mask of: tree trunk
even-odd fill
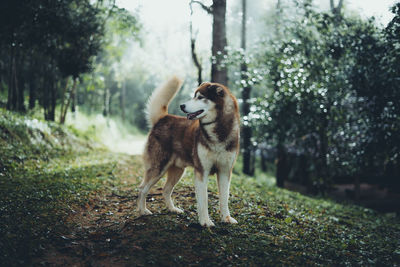
[[[254,173],[252,170],[252,145],[251,140],[252,134],[252,130],[248,122],[248,117],[250,110],[250,105],[249,101],[251,92],[251,88],[247,82],[248,79],[247,74],[247,65],[244,58],[241,64],[241,80],[246,81],[246,82],[242,91],[242,101],[243,99],[242,108],[242,116],[244,123],[243,122],[242,133],[243,157],[243,173],[249,175],[253,175]],[[244,52],[246,51],[246,0],[242,0],[242,14],[241,37],[241,47]]]
[[[71,94],[71,111],[74,115],[76,111],[77,93],[77,88],[74,88],[76,89],[72,91]]]
[[[115,93],[111,93],[113,92],[115,91],[113,90],[112,92],[110,91],[109,97],[108,100],[108,116],[114,115],[113,114],[112,105],[112,101],[114,94]]]
[[[49,99],[49,91],[48,86],[49,88],[49,82],[48,75],[46,75],[43,80],[43,88],[42,99],[41,99],[44,112],[44,119],[47,120],[48,120]],[[46,73],[46,72],[47,71],[43,72]]]
[[[336,23],[339,23],[342,17],[341,14],[341,12],[343,5],[344,0],[339,0],[339,1],[336,7],[334,4],[334,0],[330,0],[330,5],[331,11],[335,18]]]
[[[61,106],[60,111],[61,109],[60,116],[60,124],[63,119],[63,117],[65,106],[65,102],[66,94],[68,89],[69,81],[70,80],[69,75],[66,79],[64,88],[62,93],[61,100]]]
[[[64,124],[65,122],[66,117],[68,109],[72,99],[74,96],[77,83],[77,78],[73,77],[73,83],[72,88],[71,88],[69,93],[68,94],[67,102],[63,109],[61,110],[60,121],[61,124]]]
[[[276,180],[277,186],[282,188],[284,187],[284,183],[288,178],[289,171],[287,161],[287,157],[284,145],[280,142],[277,146],[277,159],[276,176]]]
[[[255,157],[256,151],[256,147],[254,147],[252,146],[250,157],[251,161],[250,159],[250,174],[248,175],[253,176],[254,176],[256,164],[256,155]]]
[[[30,74],[29,85],[29,109],[31,110],[35,108],[36,96],[36,82],[35,75]],[[31,71],[32,73],[32,70]]]
[[[342,10],[344,0],[339,0],[338,4],[336,7],[334,4],[334,0],[330,0],[330,4],[331,12],[335,15],[340,15],[341,13],[341,8]]]
[[[25,83],[25,79],[24,75],[19,75],[19,80],[17,80],[18,78],[16,74],[15,73],[17,95],[17,101],[16,99],[17,104],[16,109],[18,111],[24,112],[26,111],[24,103],[24,95]]]
[[[228,84],[227,68],[222,62],[226,53],[225,47],[227,46],[226,31],[226,25],[225,21],[226,15],[226,0],[214,0],[212,8],[213,21],[212,38],[212,56],[211,77],[211,81],[220,83],[226,85]]]
[[[275,26],[275,32],[276,38],[277,40],[281,40],[281,25],[282,13],[281,0],[277,0],[276,9]]]
[[[324,190],[325,186],[329,183],[328,168],[327,164],[328,144],[327,129],[328,125],[328,121],[327,117],[323,115],[321,119],[322,121],[322,125],[320,126],[319,135],[320,143],[319,156],[318,179],[320,179],[324,182],[323,187],[318,190]]]
[[[44,81],[43,103],[44,112],[44,116],[45,120],[51,121],[55,121],[55,117],[56,97],[56,90],[54,82],[54,78],[51,74],[47,74]]]
[[[264,149],[261,149],[261,163],[260,161],[261,165],[261,170],[264,172],[268,171],[267,170],[267,164],[266,160],[265,153]]]
[[[57,97],[56,93],[57,89],[56,83],[53,75],[52,77],[51,77],[50,90],[50,102],[49,119],[51,121],[55,121],[56,99],[57,99]]]
[[[108,102],[109,94],[109,90],[106,86],[106,88],[104,88],[103,99],[103,116],[106,117],[108,116],[108,110],[109,112],[108,106],[109,100]]]
[[[125,80],[124,80],[121,87],[120,100],[121,117],[123,122],[125,122],[126,118],[125,111],[125,102],[126,88],[126,84]]]
[[[11,47],[10,60],[9,76],[8,89],[8,93],[7,106],[6,106],[8,110],[18,110],[17,104],[18,102],[18,98],[17,69],[16,62],[17,52],[15,47]]]

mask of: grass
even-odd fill
[[[227,225],[219,222],[217,185],[214,178],[210,178],[209,193],[210,214],[217,226],[209,229],[200,227],[197,223],[192,170],[188,171],[177,186],[174,195],[176,205],[184,209],[185,213],[181,215],[167,213],[161,194],[162,180],[150,192],[147,205],[154,215],[140,218],[135,211],[137,188],[143,172],[140,157],[111,152],[93,145],[72,133],[69,128],[34,120],[0,110],[0,261],[3,266],[32,265],[79,265],[146,266],[150,265],[179,266],[195,265],[200,266],[372,266],[398,266],[400,262],[400,219],[393,214],[385,215],[357,206],[340,204],[321,198],[312,198],[275,187],[269,177],[265,176],[254,179],[235,173],[232,182],[230,204],[232,216],[238,220],[238,225]]]

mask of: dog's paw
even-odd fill
[[[236,224],[238,223],[237,220],[230,216],[227,216],[223,217],[222,221],[225,223]]]
[[[146,208],[147,209],[141,210],[139,210],[139,213],[141,216],[152,215],[152,212]]]
[[[206,227],[214,227],[215,225],[209,218],[205,220],[200,220],[199,222],[201,226]]]
[[[182,209],[175,207],[169,209],[170,212],[180,214],[184,213],[184,211]]]

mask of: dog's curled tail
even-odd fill
[[[146,114],[147,112],[147,120],[149,127],[151,127],[158,122],[160,118],[168,114],[168,105],[182,85],[183,81],[174,75],[173,77],[168,80],[165,84],[155,90],[150,97],[147,103]]]

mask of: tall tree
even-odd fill
[[[212,62],[211,71],[211,82],[218,82],[227,85],[228,81],[227,68],[222,62],[226,55],[226,51],[225,49],[227,45],[226,30],[226,0],[214,0],[212,8],[213,19],[212,42],[212,55],[214,59]]]
[[[203,3],[199,1],[192,1],[192,3],[196,3],[200,5],[205,11],[213,16],[212,39],[212,54],[211,77],[211,81],[221,83],[225,85],[229,84],[228,83],[228,78],[226,65],[223,62],[226,55],[227,40],[226,35],[226,0],[213,0],[213,4],[211,6],[207,6]]]
[[[243,156],[243,173],[250,175],[254,175],[254,169],[252,166],[252,145],[251,143],[252,131],[251,127],[247,121],[250,110],[250,103],[249,103],[251,92],[251,86],[247,82],[243,84],[242,95],[242,101],[243,99],[242,108],[242,115],[244,120],[244,124],[242,127],[242,134]],[[241,48],[245,56],[246,47],[246,0],[242,0],[242,5],[241,40]],[[247,70],[247,66],[246,61],[244,56],[243,60],[240,67],[241,69],[241,80],[246,81],[248,80]]]
[[[330,0],[330,6],[332,14],[338,19],[340,19],[341,15],[341,12],[343,5],[344,0],[339,0],[338,4],[335,6],[334,0]]]

